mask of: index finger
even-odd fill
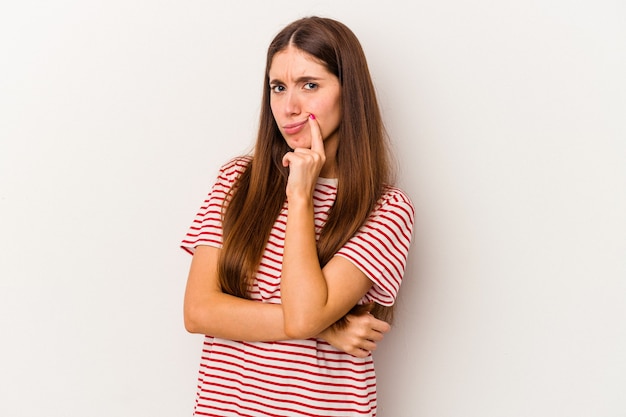
[[[325,156],[325,152],[323,140],[319,124],[315,118],[314,114],[310,114],[309,119],[309,124],[311,132],[311,150],[321,155]]]

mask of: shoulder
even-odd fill
[[[403,213],[403,217],[406,216],[412,220],[415,212],[414,206],[409,196],[401,189],[395,186],[388,185],[385,188],[376,206],[375,211],[398,211]]]
[[[232,183],[244,172],[252,160],[251,156],[246,155],[244,156],[239,156],[231,159],[220,167],[219,172],[219,180],[224,181],[228,183]]]
[[[248,166],[252,160],[252,156],[246,155],[242,156],[238,156],[231,159],[224,164],[220,168],[220,173],[227,174],[240,174],[245,171]]]

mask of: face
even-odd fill
[[[335,147],[338,140],[338,129],[341,119],[341,88],[338,78],[327,70],[325,66],[319,62],[311,55],[290,45],[284,50],[274,55],[270,66],[269,75],[271,93],[270,103],[273,116],[283,136],[290,148],[294,149],[298,147],[311,148],[311,135],[310,128],[307,122],[310,114],[314,115],[319,124],[326,148]]]

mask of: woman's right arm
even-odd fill
[[[197,247],[192,259],[184,300],[184,321],[186,329],[192,333],[206,334],[230,340],[253,341],[273,341],[289,339],[284,331],[282,305],[244,299],[223,293],[218,282],[217,268],[220,249],[202,245]],[[321,332],[318,337],[325,340],[333,346],[345,352],[358,357],[364,357],[377,348],[376,344],[391,327],[386,323],[369,314],[348,315],[347,326],[343,328],[332,326]]]
[[[282,309],[281,305],[265,303],[244,299],[223,293],[219,284],[217,269],[219,253],[221,249],[209,246],[198,246],[195,250],[192,260],[184,298],[184,318],[185,328],[192,333],[206,334],[225,339],[247,341],[271,341],[284,340],[288,338],[284,333]]]

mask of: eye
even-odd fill
[[[308,82],[304,84],[304,89],[309,90],[313,90],[317,88],[318,86],[319,85],[313,82]]]
[[[270,85],[270,88],[273,93],[280,93],[284,91],[285,91],[285,87],[282,85]]]

